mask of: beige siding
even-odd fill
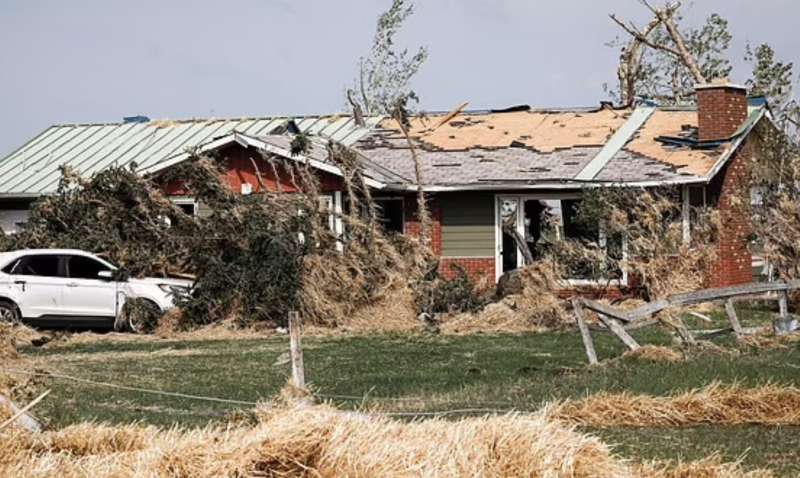
[[[207,217],[211,215],[212,211],[210,207],[206,204],[202,202],[198,201],[196,205],[196,212],[197,216],[202,217]]]
[[[494,257],[495,246],[494,219],[494,196],[490,193],[480,192],[466,193],[442,194],[440,200],[442,215],[442,256],[447,257]]]

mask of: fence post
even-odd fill
[[[779,292],[779,317],[773,321],[773,329],[776,336],[795,331],[799,328],[796,320],[788,313],[788,290],[783,290]]]
[[[290,350],[292,370],[292,380],[295,387],[305,389],[305,383],[303,359],[303,354],[301,344],[301,326],[299,313],[296,311],[290,311],[288,315],[290,340]]]
[[[590,365],[596,365],[598,361],[592,338],[588,327],[584,319],[583,314],[582,305],[579,299],[572,299],[572,304],[576,320],[585,348],[588,361]]]
[[[743,336],[743,332],[735,310],[735,307],[732,299],[728,298],[725,304],[725,310],[733,331],[737,339],[741,339]]]

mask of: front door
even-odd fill
[[[496,202],[496,223],[495,227],[496,233],[496,267],[495,267],[497,278],[508,272],[517,268],[521,265],[521,255],[516,245],[511,231],[518,230],[519,219],[520,197],[498,196]]]
[[[68,279],[67,286],[64,291],[63,306],[63,315],[93,318],[111,318],[116,317],[117,295],[117,282],[111,281],[99,278],[98,274],[102,271],[110,271],[109,267],[89,257],[78,255],[66,255],[66,268]]]

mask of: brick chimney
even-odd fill
[[[698,140],[703,141],[711,141],[727,139],[735,133],[747,118],[748,101],[745,87],[731,83],[726,79],[718,79],[709,83],[696,85],[695,90],[697,98],[698,120]]]

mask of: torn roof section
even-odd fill
[[[576,187],[590,183],[614,183],[646,185],[707,182],[738,145],[738,141],[762,116],[764,108],[751,108],[748,120],[735,135],[727,140],[701,144],[696,139],[698,116],[695,108],[659,108],[646,106],[631,110],[598,109],[594,110],[537,110],[502,112],[479,111],[429,115],[412,119],[410,133],[417,145],[425,187],[429,190]],[[354,147],[375,162],[405,177],[414,177],[413,166],[407,143],[394,119],[384,119],[368,134],[355,143]]]
[[[424,187],[429,190],[577,188],[589,184],[657,185],[706,182],[712,178],[766,111],[766,106],[749,107],[747,119],[731,137],[718,141],[697,141],[698,115],[696,109],[643,107],[622,110],[608,109],[533,110],[524,106],[501,111],[459,111],[455,113],[430,113],[411,118],[411,134],[418,149]],[[362,127],[348,115],[145,121],[97,124],[72,124],[52,126],[0,161],[0,197],[35,197],[56,192],[62,166],[70,167],[84,178],[109,167],[136,164],[142,174],[155,173],[187,159],[191,150],[212,151],[234,142],[296,160],[309,160],[320,169],[342,174],[327,154],[326,141],[335,141],[354,148],[360,155],[367,175],[378,188],[403,190],[416,189],[414,164],[406,141],[393,119],[370,117]],[[289,144],[294,130],[313,136],[312,149],[305,157],[291,157]]]

